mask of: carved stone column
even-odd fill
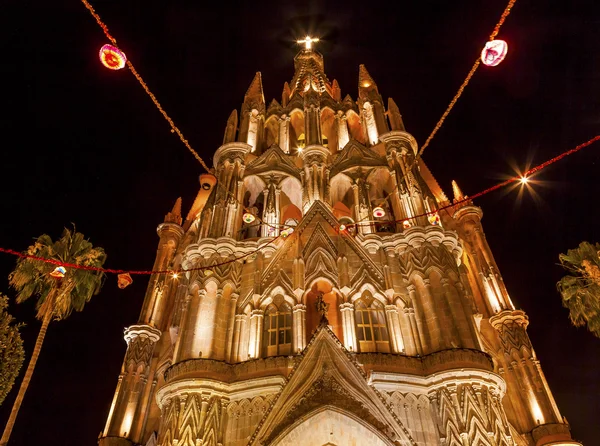
[[[320,145],[309,145],[300,154],[304,163],[303,176],[303,212],[306,213],[313,203],[318,200],[327,203],[326,197],[328,189],[329,168],[326,161],[329,154],[328,149]]]
[[[279,122],[279,146],[284,152],[289,154],[290,144],[289,130],[290,122],[290,117],[284,114],[280,117]]]
[[[385,310],[389,334],[393,354],[394,353],[403,353],[405,349],[399,322],[398,308],[394,305],[386,305]]]
[[[418,301],[416,287],[412,284],[407,286],[412,306],[410,309],[409,314],[410,319],[413,330],[417,352],[421,355],[425,354],[425,352],[430,350],[429,334],[427,330],[426,322],[422,314],[420,302]]]
[[[336,116],[336,120],[338,125],[338,150],[342,150],[349,141],[349,135],[347,123],[347,117],[342,111],[338,111]]]
[[[358,343],[356,337],[356,331],[354,313],[354,305],[349,302],[342,304],[339,306],[342,318],[342,322],[344,341],[344,345],[349,351],[358,352]]]
[[[250,330],[249,349],[248,354],[249,358],[259,358],[261,354],[262,335],[263,327],[264,311],[258,309],[252,311],[250,317]]]
[[[106,426],[99,444],[103,446],[128,444],[113,437],[137,441],[137,438],[132,438],[132,432],[144,421],[138,410],[141,395],[147,382],[152,357],[155,345],[162,335],[160,331],[148,325],[133,325],[126,329],[124,336],[128,346],[123,364],[118,386],[114,396]]]
[[[564,421],[558,409],[536,356],[526,331],[528,324],[528,319],[525,313],[519,310],[505,310],[490,318],[489,322],[498,332],[501,349],[495,354],[504,372],[505,379],[510,383],[508,396],[518,412],[527,415],[511,421],[521,433],[537,432],[537,445],[546,445],[559,440],[568,442],[560,444],[575,444],[568,433],[568,426]],[[540,429],[541,425],[549,427],[546,429]],[[547,432],[547,437],[543,436],[543,432]]]
[[[294,332],[293,343],[293,351],[296,353],[303,351],[306,346],[306,305],[302,304],[298,304],[293,307],[293,327]]]

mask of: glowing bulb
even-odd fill
[[[345,231],[346,229],[346,225],[342,224],[339,227],[339,231]]]
[[[298,153],[301,153],[303,149],[300,147],[298,147],[297,150]]]
[[[373,216],[376,218],[381,218],[385,216],[386,214],[385,210],[381,207],[375,207],[373,210]]]
[[[249,224],[253,222],[254,222],[256,217],[252,214],[247,212],[248,213],[244,213],[242,218],[245,223]]]
[[[124,68],[127,60],[125,53],[116,47],[115,46],[106,44],[100,49],[99,56],[101,63],[106,67],[112,70],[118,70]]]
[[[50,273],[48,274],[52,277],[57,278],[62,278],[64,277],[66,273],[66,269],[64,267],[60,266],[58,266]]]
[[[365,81],[362,86],[365,88],[371,87],[370,86],[371,84],[369,82]]]
[[[508,46],[506,42],[502,40],[493,40],[487,42],[481,54],[481,59],[482,63],[488,66],[495,66],[501,63],[504,59],[506,57]]]
[[[406,229],[410,228],[412,226],[410,222],[411,221],[406,220],[401,224],[403,224],[403,228]]]
[[[519,181],[520,181],[521,184],[526,184],[530,181],[529,180],[526,176],[522,176]]]
[[[176,279],[180,276],[179,275],[177,272],[174,272],[172,275],[173,278]]]

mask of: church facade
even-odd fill
[[[421,159],[415,139],[406,131],[398,108],[391,98],[386,105],[366,67],[360,65],[357,100],[342,95],[339,83],[326,77],[322,55],[312,49],[310,39],[294,60],[295,74],[284,86],[281,101],[264,102],[261,74],[257,73],[244,97],[240,115],[235,109],[227,122],[222,146],[213,154],[214,171],[200,176],[200,191],[184,219],[180,199],[158,227],[159,245],[153,270],[183,272],[151,275],[139,321],[125,330],[127,350],[100,446],[378,445],[509,446],[578,445],[558,409],[527,333],[528,317],[512,303],[481,227],[482,212],[453,184],[453,199],[449,199]]]

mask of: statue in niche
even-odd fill
[[[325,302],[323,298],[324,294],[323,292],[319,291],[316,298],[315,305],[317,311],[321,316],[321,324],[329,325],[328,324],[327,313],[329,308],[329,304]]]

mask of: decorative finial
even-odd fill
[[[306,50],[312,50],[312,43],[314,43],[319,42],[319,38],[313,38],[307,35],[304,40],[298,40],[297,43],[300,44],[304,44]]]

